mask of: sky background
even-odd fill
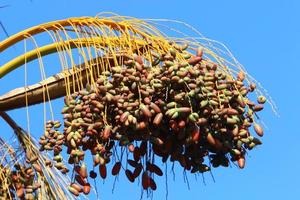
[[[300,70],[298,61],[300,52],[300,0],[253,0],[249,1],[227,0],[195,1],[191,0],[177,1],[162,1],[154,0],[150,1],[118,0],[87,0],[83,1],[75,0],[70,1],[64,0],[32,0],[9,0],[0,2],[0,6],[8,4],[7,8],[0,9],[0,19],[6,28],[7,32],[11,35],[29,27],[54,20],[77,16],[95,16],[98,12],[108,11],[139,18],[164,18],[180,20],[192,25],[207,37],[224,43],[244,66],[250,74],[258,80],[273,98],[278,108],[279,117],[277,117],[268,106],[260,115],[267,127],[265,135],[262,139],[263,145],[250,152],[247,158],[246,168],[242,171],[236,167],[213,169],[214,181],[208,173],[204,175],[206,184],[203,183],[200,175],[197,182],[194,177],[189,175],[190,191],[184,182],[181,169],[176,170],[176,179],[174,183],[170,172],[168,181],[169,200],[194,199],[240,199],[247,200],[274,199],[272,200],[283,199],[293,200],[300,199],[300,158],[299,154],[300,138],[299,128]],[[134,200],[140,198],[140,188],[136,184],[130,184],[122,175],[113,195],[111,191],[113,178],[109,178],[104,184],[98,180],[98,189],[101,199],[107,200],[128,199]],[[0,81],[0,94],[21,86],[24,81],[24,72],[20,68]],[[42,132],[43,123],[40,106],[30,107],[31,133],[38,138]],[[154,200],[165,199],[165,178],[157,178],[158,190],[153,196]],[[24,50],[18,46],[10,49],[7,53],[0,55],[0,66],[15,54],[20,55]],[[25,109],[9,112],[17,122],[26,128]],[[10,129],[1,120],[0,124],[1,136],[8,137],[12,134]],[[59,110],[62,105],[59,101],[54,101],[52,105],[57,106]],[[6,39],[4,32],[0,31],[0,40]],[[32,71],[31,76],[39,76],[38,71]],[[96,196],[90,196],[92,200]]]

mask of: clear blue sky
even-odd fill
[[[118,0],[86,0],[82,1],[76,0],[69,1],[65,0],[32,0],[9,0],[0,1],[0,5],[8,4],[11,6],[0,10],[0,19],[5,26],[9,34],[13,34],[26,28],[49,21],[75,16],[93,16],[102,11],[111,11],[119,14],[143,18],[161,18],[176,19],[187,22],[195,27],[207,37],[220,41],[226,44],[237,58],[246,68],[269,92],[278,106],[280,117],[276,117],[269,107],[260,115],[268,127],[263,138],[263,145],[250,152],[245,170],[240,170],[235,167],[214,169],[213,174],[216,181],[215,183],[209,174],[205,174],[206,185],[203,184],[201,176],[196,182],[194,176],[189,176],[191,190],[183,183],[182,171],[178,169],[175,183],[169,173],[169,200],[194,199],[237,199],[250,200],[271,199],[275,200],[284,199],[292,200],[300,199],[300,160],[299,151],[300,135],[299,131],[300,117],[300,107],[299,103],[300,95],[300,68],[298,60],[300,56],[300,0],[254,0],[250,1],[230,0],[215,0],[205,1],[197,0],[171,1],[167,0],[163,1],[154,0],[150,1]],[[140,190],[137,184],[131,184],[121,176],[113,195],[111,194],[112,184],[112,178],[108,179],[104,185],[99,180],[98,189],[102,198],[106,200],[129,199],[139,199]],[[0,94],[20,85],[20,81],[24,81],[23,71],[17,72],[0,81]],[[40,109],[36,106],[31,109],[31,129],[33,135],[39,136],[42,131],[42,125]],[[165,183],[162,177],[158,182],[158,191],[153,195],[154,200],[165,199]],[[17,110],[9,113],[26,128],[25,110]],[[1,120],[0,125],[1,134],[11,135],[11,131]],[[23,50],[17,47],[11,51],[20,54]],[[5,36],[4,32],[0,31],[0,39],[4,40]],[[0,55],[0,65],[6,59]],[[54,101],[55,106],[61,106],[60,102]]]

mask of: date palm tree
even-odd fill
[[[0,96],[0,116],[12,127],[18,142],[17,146],[0,138],[0,155],[1,159],[0,170],[0,182],[3,186],[0,190],[0,197],[11,198],[15,197],[29,199],[72,199],[79,194],[72,180],[63,174],[67,173],[67,168],[63,171],[51,166],[52,157],[45,153],[40,152],[40,146],[33,137],[14,122],[7,112],[11,110],[42,103],[50,102],[50,112],[53,118],[53,111],[51,105],[51,100],[64,97],[67,99],[82,90],[91,90],[97,86],[97,78],[107,72],[113,73],[117,66],[127,65],[129,61],[134,60],[138,62],[141,57],[150,66],[161,62],[161,55],[166,55],[171,52],[178,62],[187,62],[185,56],[192,59],[192,52],[197,51],[198,58],[205,52],[203,59],[208,62],[216,63],[220,71],[233,80],[236,75],[249,83],[257,83],[245,70],[224,45],[204,37],[190,26],[181,22],[169,20],[155,20],[151,19],[143,20],[115,15],[108,15],[104,13],[94,17],[77,17],[50,22],[33,27],[15,34],[0,42],[0,53],[17,44],[23,43],[25,51],[24,55],[17,55],[0,67],[0,80],[8,74],[21,67],[31,67],[32,61],[37,61],[43,79],[35,84],[15,89]],[[52,68],[51,63],[43,62],[43,58],[49,55],[55,55],[60,64],[58,71],[55,75],[50,76],[46,74],[46,68]],[[187,27],[198,34],[198,37],[191,37],[169,26],[173,22]],[[173,37],[169,36],[161,30],[176,35]],[[258,95],[263,94],[263,90],[256,90]],[[142,101],[141,94],[138,100]],[[125,174],[130,178],[130,173]],[[39,42],[44,44],[40,47]],[[273,105],[270,98],[269,102]]]

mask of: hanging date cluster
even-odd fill
[[[203,51],[200,47],[193,56],[186,50],[187,46],[174,45],[167,52],[163,53],[154,52],[150,55],[128,55],[128,59],[118,65],[110,67],[99,75],[93,83],[87,85],[85,89],[65,97],[65,105],[62,111],[64,122],[63,133],[58,132],[59,122],[48,121],[48,128],[40,140],[41,150],[54,151],[55,166],[66,174],[68,170],[62,163],[61,151],[65,145],[69,156],[68,163],[73,165],[75,173],[74,182],[69,189],[74,195],[88,194],[90,190],[89,178],[96,178],[98,173],[104,180],[108,173],[107,164],[112,162],[111,175],[116,176],[123,170],[129,181],[133,182],[140,176],[143,189],[156,190],[155,176],[162,176],[163,173],[156,161],[160,158],[162,162],[178,162],[183,169],[195,173],[203,173],[210,170],[208,162],[214,167],[222,166],[227,167],[230,161],[236,162],[241,169],[245,164],[245,153],[261,143],[261,141],[251,133],[255,131],[258,136],[263,136],[263,130],[260,125],[256,123],[255,115],[264,108],[265,96],[259,96],[255,102],[250,100],[249,94],[256,89],[255,83],[245,84],[245,75],[242,71],[234,76],[209,59],[204,59]],[[90,151],[93,156],[94,168],[98,167],[98,171],[91,170],[88,174],[88,167],[84,162],[86,151]],[[127,152],[126,160],[121,160],[121,156],[115,156],[121,152]]]

